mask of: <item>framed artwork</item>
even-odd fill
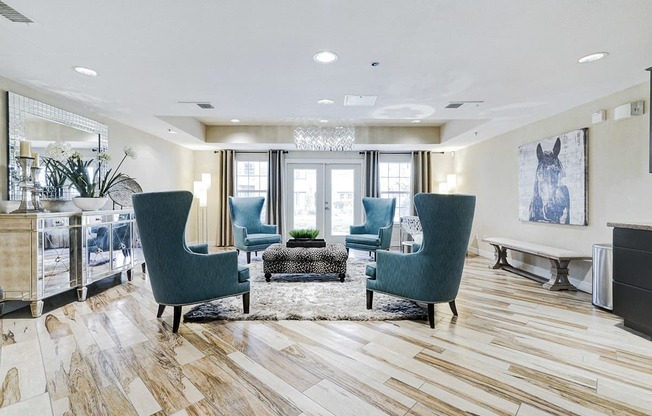
[[[588,225],[587,204],[587,175],[588,171],[587,154],[587,137],[588,129],[584,128],[548,138],[535,142],[519,146],[519,219],[523,221],[573,225]]]

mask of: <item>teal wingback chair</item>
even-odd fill
[[[458,316],[455,301],[459,288],[470,236],[475,206],[475,196],[466,195],[421,194],[414,196],[414,202],[423,230],[422,244],[417,252],[408,254],[396,252],[378,252],[376,263],[369,263],[366,268],[367,309],[372,309],[373,292],[379,292],[420,302],[427,303],[429,326],[434,329],[434,303],[448,302],[454,315]]]
[[[251,262],[251,252],[257,252],[265,249],[272,244],[281,242],[281,236],[277,232],[277,226],[264,224],[260,220],[262,210],[264,203],[264,197],[233,197],[229,196],[228,199],[230,214],[233,226],[234,239],[234,243],[237,250],[246,252],[247,256],[247,263]]]
[[[345,237],[345,244],[347,251],[354,249],[372,252],[379,250],[389,250],[391,240],[396,203],[395,198],[378,198],[364,197],[362,200],[366,220],[363,224],[350,226],[350,234]]]
[[[244,313],[249,313],[250,287],[248,266],[238,266],[237,252],[227,251],[209,254],[207,244],[188,246],[185,241],[185,229],[193,197],[192,193],[185,191],[141,193],[132,195],[133,206],[140,235],[144,257],[149,269],[149,276],[154,298],[159,305],[157,317],[161,317],[166,305],[174,306],[173,332],[177,332],[180,321],[182,306],[231,296],[242,295]]]

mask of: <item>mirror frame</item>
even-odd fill
[[[7,200],[21,200],[21,191],[19,186],[20,178],[20,170],[17,158],[20,152],[20,141],[28,139],[25,136],[25,123],[26,115],[33,115],[63,125],[98,135],[98,151],[102,152],[108,150],[108,129],[107,125],[71,112],[41,102],[12,92],[7,92],[8,129],[7,152],[8,157],[7,164],[8,169],[7,176]]]

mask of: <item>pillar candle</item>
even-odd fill
[[[31,155],[34,159],[32,166],[35,167],[40,167],[40,155],[37,153],[32,153]]]
[[[20,157],[31,157],[31,143],[28,141],[20,141]]]

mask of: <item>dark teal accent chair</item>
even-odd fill
[[[249,313],[250,287],[248,266],[239,266],[236,250],[209,254],[207,244],[187,245],[185,239],[185,229],[193,197],[192,193],[185,191],[170,191],[166,192],[140,193],[132,195],[133,206],[140,235],[144,257],[148,266],[150,282],[155,301],[159,304],[157,318],[161,317],[166,305],[174,306],[173,332],[177,332],[180,322],[182,306],[232,296],[242,295],[244,313]]]
[[[375,253],[378,250],[389,250],[391,241],[396,204],[395,198],[376,198],[366,197],[362,199],[366,220],[363,224],[350,226],[350,234],[345,237],[345,244],[347,252],[351,249],[361,250]]]
[[[372,309],[373,293],[379,292],[427,304],[430,328],[434,328],[434,303],[448,302],[453,314],[457,316],[455,301],[460,285],[473,220],[475,205],[475,196],[467,195],[446,195],[421,193],[414,196],[414,202],[423,230],[423,240],[416,253],[377,252],[377,262],[368,264],[366,268],[367,309]]]
[[[265,201],[264,197],[233,197],[229,196],[228,199],[230,214],[233,226],[234,239],[234,243],[237,250],[246,252],[247,256],[247,263],[251,262],[251,252],[256,252],[264,250],[272,244],[281,242],[281,236],[277,232],[277,226],[264,224],[260,220],[262,209]]]

